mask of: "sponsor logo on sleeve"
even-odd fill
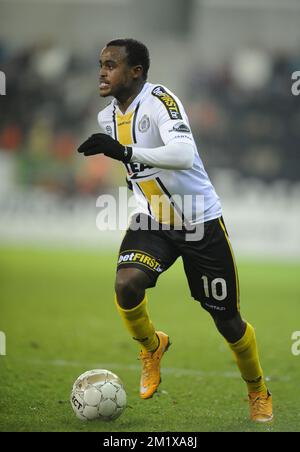
[[[177,139],[187,139],[191,141],[193,141],[193,138],[192,140],[191,136],[186,135],[182,134],[181,135],[177,135],[172,137],[172,140]]]
[[[183,122],[177,122],[173,127],[171,131],[173,131],[185,133],[191,133],[191,131],[187,124],[186,124]]]
[[[179,107],[177,103],[173,97],[161,86],[156,86],[152,91],[152,95],[158,98],[164,105],[168,113],[170,118],[176,120],[182,119],[182,118]]]

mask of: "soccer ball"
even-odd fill
[[[71,405],[77,417],[82,420],[89,420],[98,419],[106,421],[114,420],[120,416],[126,407],[126,393],[122,382],[116,374],[104,369],[96,369],[87,371],[78,377],[73,386],[70,399]]]

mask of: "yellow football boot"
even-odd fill
[[[272,404],[272,395],[268,390],[267,393],[261,392],[253,392],[248,395],[249,399],[250,415],[251,420],[262,423],[271,421],[273,419]]]
[[[140,383],[140,398],[145,399],[150,398],[156,391],[161,381],[160,370],[160,362],[164,353],[165,353],[171,344],[169,340],[169,336],[162,332],[156,332],[159,339],[159,345],[156,351],[152,352],[140,351],[140,357],[142,364],[142,373]]]

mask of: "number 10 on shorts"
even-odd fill
[[[227,296],[227,288],[226,281],[222,278],[216,278],[214,279],[210,282],[207,276],[202,276],[201,279],[203,280],[204,292],[206,297],[209,298],[213,297],[215,300],[219,301],[223,301]]]

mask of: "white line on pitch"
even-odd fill
[[[81,367],[85,369],[98,369],[102,368],[111,370],[116,369],[131,371],[140,371],[140,365],[128,365],[117,363],[100,363],[102,362],[92,363],[62,360],[28,360],[27,362],[30,364],[41,365],[48,365],[60,367]],[[209,377],[234,378],[241,378],[239,372],[229,371],[225,372],[207,371],[192,369],[171,368],[165,367],[167,368],[162,368],[162,374],[170,374],[176,377],[186,376]],[[275,377],[266,377],[266,381],[290,381],[290,376],[277,376]]]

